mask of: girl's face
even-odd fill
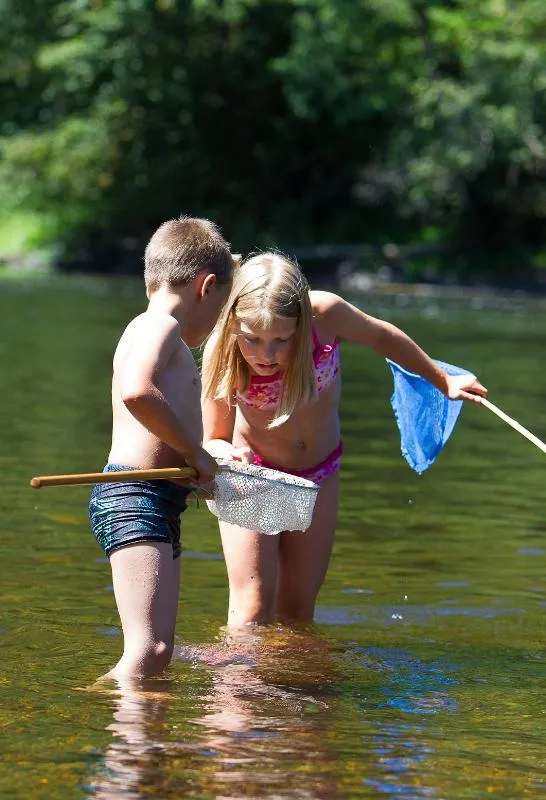
[[[278,317],[266,328],[260,325],[241,319],[237,320],[235,332],[240,351],[253,373],[262,376],[269,376],[286,369],[289,359],[292,345],[298,322],[297,318],[288,318]]]

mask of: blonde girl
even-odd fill
[[[334,293],[310,290],[298,264],[277,253],[263,253],[247,259],[235,271],[232,292],[203,354],[203,381],[204,446],[213,456],[252,462],[313,480],[321,485],[311,526],[305,534],[286,531],[272,537],[223,522],[219,523],[230,588],[228,626],[238,627],[247,623],[303,622],[312,620],[317,596],[329,564],[337,518],[339,498],[339,472],[343,448],[340,433],[339,408],[341,383],[339,343],[344,340],[371,348],[377,353],[424,377],[451,399],[479,400],[487,391],[473,376],[448,376],[404,332],[388,322],[367,315]]]

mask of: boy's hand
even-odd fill
[[[186,463],[197,471],[198,475],[191,482],[200,486],[214,482],[215,476],[219,471],[219,467],[215,459],[204,449],[200,448],[199,450],[190,456],[185,457]]]
[[[447,376],[447,388],[446,395],[453,400],[468,400],[472,402],[479,403],[481,397],[485,397],[488,393],[486,388],[472,375],[461,375],[457,376]]]

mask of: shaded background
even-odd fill
[[[545,127],[546,123],[546,7],[541,0],[430,0],[87,0],[5,0],[0,5],[0,262],[14,267],[50,263],[69,271],[140,272],[144,244],[159,223],[181,213],[212,217],[238,252],[275,245],[299,257],[307,272],[345,273],[360,269],[398,279],[481,282],[530,287],[541,286],[546,265]]]
[[[88,530],[88,487],[36,492],[27,485],[32,475],[101,469],[109,447],[111,359],[121,329],[146,304],[143,290],[141,274],[144,244],[158,224],[181,213],[208,216],[217,221],[236,251],[275,246],[297,255],[313,283],[335,286],[370,313],[400,325],[432,355],[477,372],[497,404],[544,440],[546,436],[545,298],[497,291],[498,285],[541,289],[546,274],[545,183],[546,8],[542,0],[433,2],[394,0],[209,0],[144,2],[140,0],[0,0],[0,467],[0,643],[4,657],[0,685],[0,797],[51,800],[115,798],[318,798],[505,800],[545,797],[544,615],[546,608],[543,454],[482,407],[466,407],[449,443],[433,468],[419,477],[405,465],[390,405],[392,378],[383,360],[357,346],[343,344],[343,498],[331,567],[320,596],[315,624],[303,632],[274,627],[260,632],[244,658],[232,660],[223,643],[228,586],[215,519],[201,506],[184,514],[183,569],[177,644],[181,652],[166,675],[144,685],[101,692],[93,683],[120,656],[122,641],[107,562]],[[418,281],[471,284],[471,288],[398,285]]]

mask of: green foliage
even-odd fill
[[[0,127],[0,180],[3,208],[19,213],[23,208],[56,221],[47,228],[63,242],[72,261],[77,250],[88,251],[90,264],[108,250],[111,259],[131,262],[152,229],[163,219],[185,212],[213,216],[242,251],[256,244],[290,246],[340,242],[445,241],[456,245],[456,257],[448,269],[499,268],[510,273],[516,253],[520,268],[543,267],[545,248],[546,7],[538,0],[485,0],[480,4],[467,0],[66,0],[0,2],[0,87],[3,111]]]

